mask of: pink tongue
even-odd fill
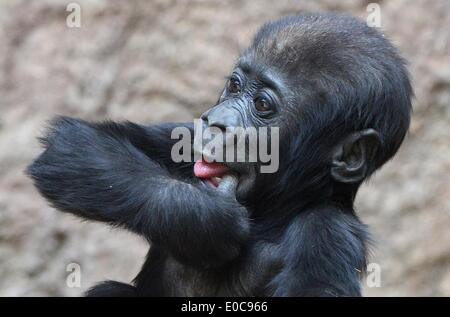
[[[209,163],[205,161],[201,160],[200,160],[195,163],[194,168],[194,173],[196,177],[204,179],[209,179],[215,177],[221,177],[228,172],[228,168],[224,165],[219,163]]]

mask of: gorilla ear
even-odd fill
[[[358,183],[365,179],[374,167],[374,158],[381,144],[380,136],[378,132],[372,129],[361,130],[363,131],[354,132],[347,137],[335,148],[332,159],[331,175],[336,181],[344,183]]]

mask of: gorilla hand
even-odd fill
[[[237,256],[248,235],[249,229],[246,209],[236,201],[234,194],[235,187],[228,182],[224,182],[222,187],[217,189],[211,188],[195,177],[180,180],[171,174],[161,157],[170,157],[169,141],[164,141],[171,135],[161,127],[144,127],[129,123],[119,124],[110,122],[95,124],[69,118],[59,118],[52,123],[49,133],[42,139],[45,150],[28,168],[28,173],[33,179],[37,188],[56,208],[85,218],[122,226],[145,237],[153,243],[167,247],[168,252],[177,259],[193,266],[210,267],[221,265]],[[146,144],[146,152],[136,144]]]

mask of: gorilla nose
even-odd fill
[[[207,125],[211,127],[217,127],[224,130],[228,127],[238,127],[242,126],[242,122],[240,114],[236,109],[229,107],[219,105],[207,111],[201,115],[201,119],[204,120]]]

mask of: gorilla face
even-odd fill
[[[266,142],[267,148],[271,148],[271,128],[276,127],[282,130],[283,114],[287,105],[286,97],[288,88],[280,73],[275,68],[264,67],[248,56],[243,56],[238,62],[228,79],[217,104],[201,116],[206,128],[216,128],[223,132],[222,145],[224,146],[223,153],[227,150],[224,145],[231,144],[235,147],[244,146],[246,153],[245,160],[238,161],[234,155],[232,160],[225,159],[221,162],[209,163],[202,161],[196,163],[194,170],[197,177],[203,178],[211,185],[217,187],[224,182],[237,181],[236,197],[240,200],[244,200],[254,187],[257,175],[261,173],[262,164],[258,150],[261,150],[260,142]],[[237,128],[249,129],[249,127],[256,128],[256,137],[259,146],[251,147],[248,134],[243,135],[243,143],[236,142],[236,134],[230,133]],[[249,160],[251,151],[254,151],[257,159],[253,161]],[[266,127],[267,134],[260,133],[262,127]],[[279,152],[279,147],[274,150]],[[229,138],[235,138],[234,142]],[[278,143],[272,145],[278,147]],[[210,157],[209,161],[214,159]]]

